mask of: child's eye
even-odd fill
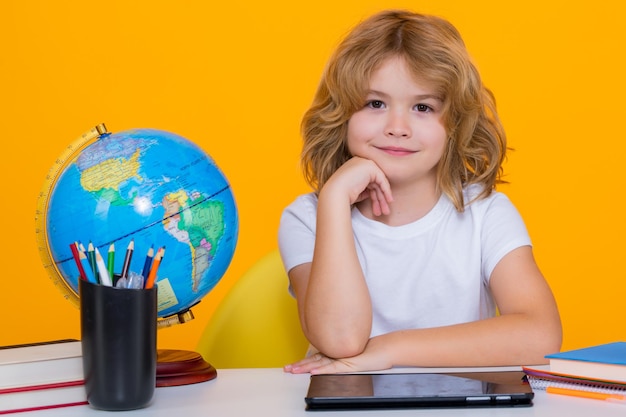
[[[384,102],[383,102],[379,100],[372,100],[367,103],[367,107],[378,109],[384,108]]]
[[[417,104],[415,107],[415,109],[419,112],[429,112],[433,110],[431,107],[425,104]]]

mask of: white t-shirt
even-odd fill
[[[495,191],[488,197],[472,203],[460,214],[444,193],[433,209],[424,217],[410,224],[394,227],[364,217],[357,208],[352,208],[352,223],[357,253],[369,290],[373,308],[372,337],[400,329],[427,328],[474,321],[493,316],[495,312],[495,304],[488,288],[491,272],[502,257],[514,249],[531,244],[525,225],[518,211],[504,194]],[[317,196],[312,193],[300,196],[283,211],[279,231],[279,247],[286,270],[312,261],[316,227]],[[470,201],[476,191],[475,186],[465,191],[465,201]]]

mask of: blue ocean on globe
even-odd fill
[[[238,236],[238,215],[232,191],[226,178],[209,155],[191,141],[172,133],[153,129],[136,129],[110,134],[104,134],[77,153],[65,166],[56,179],[48,202],[46,229],[50,254],[61,278],[78,294],[79,271],[69,246],[76,242],[86,247],[91,242],[106,260],[108,251],[113,243],[115,249],[114,272],[121,273],[127,247],[132,240],[134,248],[129,271],[141,274],[148,250],[165,247],[165,253],[159,268],[156,283],[158,287],[158,317],[164,317],[185,311],[202,299],[221,279],[232,260]]]

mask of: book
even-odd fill
[[[545,357],[550,361],[550,371],[562,374],[574,375],[582,377],[588,377],[594,379],[601,379],[614,380],[626,382],[626,342],[614,342],[610,343],[594,346],[547,355]]]
[[[0,389],[26,387],[57,383],[83,380],[82,350],[80,341],[74,340],[58,340],[54,341],[22,345],[5,346],[0,348]]]
[[[43,409],[64,407],[88,404],[85,388],[83,381],[67,382],[15,388],[8,388],[0,389],[0,415],[19,412],[39,410]]]

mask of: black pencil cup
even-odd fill
[[[112,411],[137,409],[148,406],[154,395],[156,380],[157,351],[156,346],[157,312],[157,286],[150,289],[124,289],[95,284],[79,280],[81,326],[81,339],[86,393],[88,402],[93,408]]]

